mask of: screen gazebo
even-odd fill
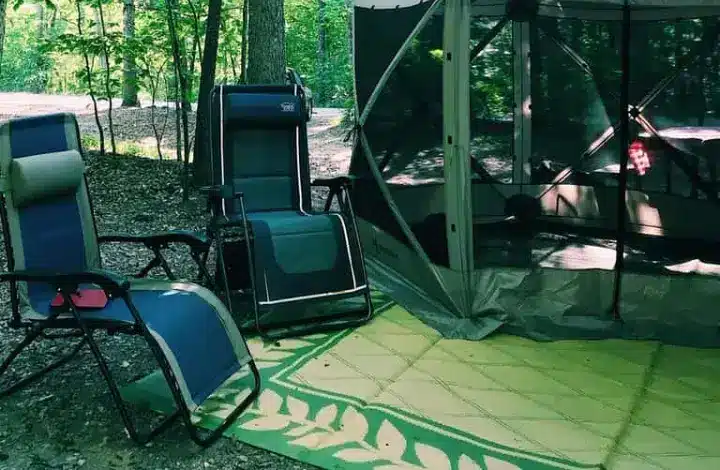
[[[719,346],[720,300],[720,204],[716,169],[720,156],[720,2],[706,0],[355,0],[353,23],[356,106],[355,141],[350,171],[355,181],[352,193],[372,283],[447,337],[479,339],[499,329],[540,339],[630,337],[701,346]]]

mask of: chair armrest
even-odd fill
[[[58,288],[71,286],[75,287],[80,284],[94,284],[99,286],[108,293],[117,296],[124,294],[130,289],[130,283],[129,279],[121,275],[107,271],[98,269],[79,272],[56,272],[40,270],[19,270],[11,272],[0,273],[0,282],[12,281],[39,282],[50,284]]]
[[[140,235],[111,234],[99,236],[97,241],[100,243],[120,242],[127,243],[140,243],[151,249],[163,248],[170,243],[182,243],[188,245],[192,250],[203,251],[209,249],[209,243],[206,237],[201,234],[189,231],[177,230],[152,234]]]
[[[340,177],[328,178],[318,178],[311,182],[311,186],[321,187],[325,187],[333,189],[350,186],[353,180],[353,178],[349,176],[338,176]]]

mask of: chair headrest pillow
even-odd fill
[[[31,203],[57,196],[71,193],[76,191],[83,181],[84,177],[85,165],[81,155],[76,149],[59,152],[31,156],[14,159],[10,165],[9,173],[10,185],[13,203],[17,207],[27,206]]]
[[[304,113],[302,101],[298,95],[264,93],[231,93],[226,96],[224,119],[231,122],[255,125],[298,125],[304,122]]]

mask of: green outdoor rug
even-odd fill
[[[720,351],[661,346],[656,343],[624,340],[539,342],[512,336],[500,335],[477,342],[445,339],[401,308],[376,295],[380,313],[370,324],[354,330],[267,343],[249,341],[264,380],[261,397],[228,432],[228,436],[326,469],[373,470],[522,470],[600,468],[619,470],[720,468]],[[198,413],[195,421],[212,428],[247,392],[248,376],[238,375]],[[153,374],[127,387],[123,393],[128,400],[166,413],[173,405],[160,374]]]

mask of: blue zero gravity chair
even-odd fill
[[[354,215],[347,192],[350,178],[342,177],[310,181],[307,133],[300,88],[295,86],[235,85],[214,87],[211,98],[212,186],[207,188],[212,215],[208,236],[217,245],[216,286],[221,286],[228,305],[242,300],[253,318],[244,317],[240,321],[243,326],[253,326],[264,336],[273,338],[355,326],[368,321],[373,313],[364,261]],[[329,188],[329,196],[322,212],[312,210],[311,185]],[[338,201],[339,211],[330,211],[333,201]]]
[[[109,241],[142,243],[157,255],[161,248],[172,242],[187,243],[196,254],[207,249],[207,242],[187,233],[157,234],[145,237],[123,236],[97,237],[76,120],[71,114],[57,114],[15,120],[0,125],[0,210],[9,271],[0,275],[0,281],[9,282],[12,307],[9,327],[26,330],[25,337],[0,365],[0,377],[21,352],[36,339],[77,338],[78,342],[68,355],[0,391],[0,397],[8,395],[68,361],[87,345],[95,357],[130,437],[138,443],[146,443],[181,416],[193,441],[202,446],[210,445],[257,397],[260,386],[259,374],[244,339],[223,303],[211,292],[197,284],[125,277],[102,269],[98,243]],[[98,330],[139,335],[146,340],[168,384],[177,407],[176,411],[148,433],[140,433],[121,397],[118,387],[99,348],[94,333]],[[255,378],[250,393],[215,431],[203,433],[191,423],[191,413],[227,381],[245,376]],[[60,329],[66,334],[52,335],[47,331]]]

